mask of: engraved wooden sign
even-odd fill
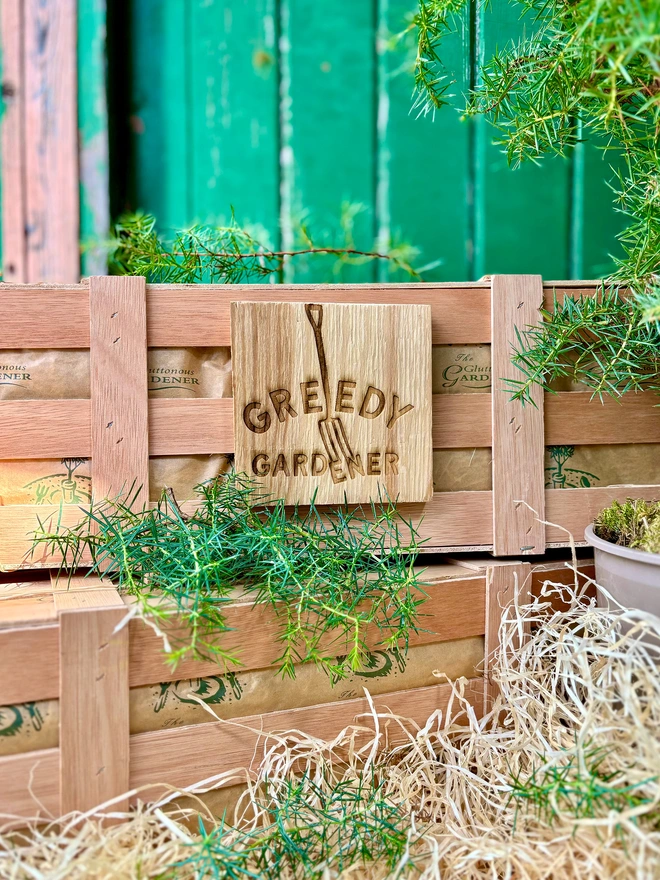
[[[386,495],[402,502],[427,501],[432,495],[431,353],[431,307],[424,305],[392,305],[232,302],[231,327],[236,469],[260,481],[268,493],[289,503],[308,503],[315,494],[317,504],[360,503]]]

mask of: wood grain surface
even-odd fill
[[[492,344],[491,348],[492,382],[493,540],[493,551],[496,556],[539,554],[545,552],[545,531],[543,526],[545,499],[543,392],[538,386],[531,390],[532,401],[524,406],[518,401],[511,400],[507,380],[519,380],[521,374],[512,363],[511,358],[517,339],[516,333],[538,323],[540,319],[539,311],[543,300],[542,276],[514,276],[500,275],[493,277],[491,310],[492,322]]]
[[[532,567],[529,563],[510,562],[510,564],[494,565],[487,568],[486,575],[486,595],[484,681],[484,704],[487,712],[497,695],[499,688],[492,675],[492,669],[496,658],[496,654],[501,648],[500,632],[503,610],[513,602],[520,605],[528,603],[531,595]]]
[[[80,259],[79,242],[78,124],[77,117],[77,0],[24,0],[25,32],[25,153],[23,168],[26,180],[27,206],[27,281],[74,282],[78,280]]]
[[[10,668],[0,663],[0,705],[22,702],[57,698],[59,691],[58,627],[53,623],[57,611],[73,608],[117,607],[115,589],[98,585],[98,579],[74,578],[67,590],[67,578],[62,578],[50,597],[39,593],[31,599],[23,598],[20,623],[3,615],[3,605],[0,601],[0,656],[12,656],[11,652],[19,652],[24,662]],[[485,631],[485,577],[463,573],[426,587],[428,598],[421,610],[421,630],[410,637],[410,646],[432,644],[483,635]],[[228,625],[234,630],[223,634],[220,642],[226,650],[237,651],[244,670],[267,668],[281,655],[281,644],[278,640],[279,627],[271,611],[248,602],[239,602],[226,608]],[[166,661],[162,641],[149,626],[138,619],[129,623],[129,673],[130,687],[218,674],[220,668],[217,662],[183,658],[174,670]],[[367,634],[368,643],[375,648],[382,638],[379,632],[373,628]],[[47,620],[42,620],[41,610],[47,598],[51,601]],[[169,634],[179,633],[185,637],[185,626],[180,626]],[[338,643],[336,653],[343,653],[346,647]],[[89,582],[90,586],[82,587],[80,581]],[[329,638],[323,647],[332,647]]]
[[[490,283],[481,282],[472,284],[354,285],[147,285],[148,344],[152,347],[209,347],[230,345],[230,301],[285,301],[300,302],[415,303],[432,305],[432,344],[487,343],[491,341],[490,314]],[[0,343],[0,349],[31,348],[89,348],[89,286],[85,283],[74,286],[45,285],[39,288],[0,283],[0,290],[7,306]],[[555,292],[560,301],[565,293],[593,295],[599,282],[545,282],[544,287],[545,307],[551,307]]]
[[[92,484],[95,501],[130,493],[138,507],[149,500],[148,451],[148,415],[145,280],[141,277],[95,277],[90,280],[90,356]]]
[[[356,724],[365,728],[366,736],[373,725],[368,701],[364,698],[330,704],[283,711],[222,722],[214,722],[175,729],[139,734],[130,737],[130,789],[153,786],[152,790],[139,792],[144,801],[163,794],[163,785],[190,786],[216,775],[235,771],[239,782],[255,766],[270,740],[267,734],[292,730],[327,739],[336,736],[343,728]],[[23,817],[58,816],[60,804],[60,749],[48,749],[40,751],[0,758],[0,813]],[[409,721],[402,726],[394,720],[380,717],[381,736],[393,744],[405,742],[416,727],[423,725],[436,710],[445,711],[451,691],[449,684],[438,685],[376,696],[372,700],[378,713],[391,713]],[[466,696],[479,715],[483,702],[483,680],[473,679],[467,683]]]
[[[25,25],[23,0],[4,0],[0,5],[0,36],[2,55],[3,114],[1,127],[0,176],[2,183],[2,248],[2,275],[6,282],[28,282],[26,233],[27,207],[25,168],[25,119],[26,87],[24,71]]]
[[[431,318],[429,306],[301,303],[233,303],[231,312],[235,467],[258,481],[267,494],[290,503],[307,504],[314,496],[317,504],[361,503],[387,496],[402,503],[427,501],[432,495]]]
[[[260,716],[252,716],[230,722],[214,722],[170,730],[138,734],[131,737],[131,763],[130,778],[132,787],[162,783],[178,786],[186,786],[215,774],[236,770],[245,772],[256,767],[269,743],[269,733],[291,730],[303,731],[323,739],[332,739],[346,727],[355,723],[373,729],[368,702],[365,698],[318,706],[282,711]],[[452,687],[446,683],[438,685],[375,696],[373,702],[378,712],[389,712],[411,721],[410,730],[425,723],[434,711],[446,709]],[[398,723],[381,718],[380,727],[383,732],[387,729],[388,740],[393,744],[405,742],[408,736]],[[483,698],[483,683],[481,679],[471,679],[467,691],[470,701],[480,714]]]
[[[116,628],[126,616],[126,607],[114,589],[91,592],[66,592],[57,596],[60,606],[60,808],[62,815],[74,810],[90,809],[128,790],[129,731],[128,632],[126,627],[115,633]],[[128,806],[119,802],[116,809]]]
[[[605,398],[602,402],[585,391],[544,395],[545,445],[607,445],[645,443],[660,443],[660,409],[655,393],[629,394],[617,399]],[[0,401],[0,460],[91,456],[91,404],[89,400],[58,400]],[[234,452],[233,400],[229,398],[156,399],[148,401],[150,456],[218,453]],[[434,449],[488,448],[492,442],[491,415],[491,394],[434,394],[432,398],[432,441]]]

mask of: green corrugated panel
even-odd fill
[[[623,161],[617,151],[599,149],[604,140],[595,139],[579,145],[576,150],[573,197],[574,259],[572,267],[572,277],[589,279],[604,277],[613,270],[613,256],[622,256],[622,248],[616,237],[628,221],[621,213],[614,210],[613,204],[614,194],[608,183],[614,179],[616,168],[623,169]]]
[[[354,219],[354,246],[363,249],[372,249],[376,227],[374,215],[376,171],[376,60],[375,45],[376,11],[374,0],[281,0],[281,40],[282,200],[282,225],[283,245],[288,249],[294,245],[295,226],[307,221],[319,244],[342,243],[337,223],[344,204],[362,205],[363,209]],[[315,259],[312,265],[306,261],[297,262],[288,275],[297,281],[332,280],[331,267],[335,261]],[[366,281],[375,278],[376,266],[347,267],[333,280]]]
[[[82,245],[81,271],[83,275],[103,274],[107,267],[107,255],[102,245],[107,237],[109,225],[108,136],[108,123],[106,93],[106,0],[78,0],[78,110],[80,165],[80,237]]]
[[[134,0],[131,5],[132,21],[131,59],[133,80],[132,85],[131,127],[133,132],[134,180],[133,184],[135,206],[155,214],[161,227],[181,227],[192,222],[195,213],[193,201],[190,170],[191,158],[191,123],[193,104],[199,99],[190,92],[190,56],[191,52],[190,3],[186,0]]]
[[[257,235],[277,248],[279,224],[277,26],[275,0],[207,0],[191,4],[191,96],[191,184],[192,208],[195,219],[209,223],[227,223],[234,205],[239,223],[254,227]]]
[[[510,170],[501,147],[491,145],[494,138],[493,129],[482,119],[477,119],[477,132],[475,179],[475,275],[498,273],[538,273],[547,278],[565,278],[569,276],[570,211],[571,207],[571,174],[569,159],[547,158],[538,166],[528,162],[515,171]],[[497,0],[493,5],[485,9],[480,5],[478,13],[478,59],[489,59],[497,47],[503,48],[512,38],[520,38],[526,24],[531,27],[531,18],[519,21],[520,4],[511,5]]]
[[[470,277],[472,256],[472,223],[470,145],[470,124],[461,121],[459,112],[452,107],[445,108],[433,116],[419,117],[411,111],[414,63],[416,54],[415,33],[410,33],[407,38],[382,52],[384,74],[379,96],[378,133],[380,150],[386,152],[379,177],[379,213],[383,229],[421,248],[420,266],[440,259],[440,265],[424,273],[426,280],[455,280]],[[460,32],[447,37],[443,44],[443,59],[449,77],[456,80],[449,92],[459,106],[468,87],[471,38],[470,15],[465,13]],[[382,30],[395,34],[401,32],[415,10],[415,4],[409,0],[380,0]]]

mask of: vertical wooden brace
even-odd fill
[[[24,0],[3,0],[0,4],[0,40],[2,64],[2,101],[4,109],[1,125],[1,159],[0,178],[2,185],[2,273],[4,282],[27,283],[26,219],[26,180],[24,164],[25,137],[24,16]]]
[[[64,592],[56,597],[60,623],[60,807],[63,815],[73,811],[86,811],[128,792],[129,786],[129,727],[128,626],[115,631],[128,611],[114,588],[89,592]],[[128,809],[128,800],[121,799],[111,806],[112,811]]]
[[[135,496],[135,506],[140,507],[149,501],[148,419],[146,304],[146,286],[144,277],[113,276],[90,278],[90,351],[92,487],[95,502],[130,492]]]
[[[545,527],[542,522],[545,518],[544,439],[543,392],[537,386],[531,390],[532,401],[525,404],[512,400],[508,380],[521,380],[522,374],[510,360],[517,343],[516,330],[522,331],[540,321],[539,311],[543,302],[542,276],[493,276],[491,286],[492,388],[493,530],[493,553],[497,556],[541,554],[545,552]]]
[[[489,711],[499,691],[498,687],[492,677],[492,669],[496,653],[501,649],[500,632],[503,610],[514,601],[520,605],[529,603],[531,595],[531,563],[510,562],[490,565],[486,571],[486,614],[484,676],[484,712]]]

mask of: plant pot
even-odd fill
[[[660,617],[660,554],[620,546],[595,536],[593,525],[589,525],[585,532],[585,539],[594,549],[596,582],[624,607],[641,609]],[[607,605],[606,598],[599,593],[599,604]]]

